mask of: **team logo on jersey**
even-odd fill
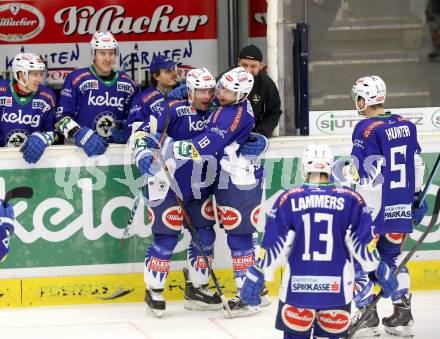
[[[400,219],[410,219],[412,218],[412,214],[411,212],[412,208],[411,204],[398,204],[400,205],[385,206],[384,214],[385,218],[385,220]]]
[[[349,326],[350,322],[350,313],[344,310],[322,310],[324,311],[319,311],[316,317],[318,325],[325,331],[331,333],[338,334],[336,333],[341,333],[347,330]]]
[[[1,96],[0,99],[0,106],[2,106],[11,107],[12,105],[12,97],[8,96]]]
[[[107,138],[111,136],[111,129],[116,126],[114,116],[112,112],[103,112],[95,117],[94,122],[95,129],[97,133],[101,136],[105,138]]]
[[[385,238],[389,241],[394,244],[400,244],[403,242],[404,234],[402,233],[386,233],[385,236]]]
[[[99,89],[99,87],[98,80],[85,80],[79,87],[80,91],[83,93],[88,90],[95,90]]]
[[[232,207],[228,206],[221,206],[220,209],[221,211],[220,216],[221,222],[225,230],[230,230],[234,229],[240,225],[242,219],[241,214],[238,210]]]
[[[26,130],[19,129],[15,129],[10,131],[6,137],[6,144],[5,142],[6,147],[19,147],[23,145],[27,139],[28,133]]]
[[[340,293],[340,285],[341,277],[337,276],[292,276],[291,281],[291,292],[294,293]]]
[[[42,117],[38,114],[32,115],[34,114],[23,114],[23,111],[20,109],[18,109],[18,114],[14,112],[5,112],[2,114],[1,121],[7,122],[8,123],[12,123],[24,125],[28,125],[32,127],[38,127],[40,123],[40,118]]]
[[[250,216],[250,220],[253,226],[256,227],[257,225],[259,215],[260,211],[260,207],[258,204],[252,211]]]
[[[118,110],[122,112],[124,107],[124,98],[122,97],[116,97],[110,96],[109,92],[105,92],[105,95],[99,95],[95,96],[93,95],[94,91],[89,91],[88,101],[88,105],[95,106],[101,106],[114,107],[118,109]]]
[[[162,273],[166,273],[169,272],[170,266],[170,260],[163,260],[158,258],[152,257],[151,257],[148,263],[148,269],[153,271],[157,271]]]
[[[33,99],[32,102],[32,108],[35,109],[39,109],[43,111],[43,114],[51,109],[51,106],[45,101],[41,99]]]
[[[303,332],[308,331],[311,327],[313,323],[315,316],[315,310],[311,309],[299,308],[285,303],[281,310],[281,317],[285,325],[289,328],[295,331]]]
[[[120,91],[125,92],[129,94],[132,94],[134,90],[130,83],[129,84],[125,82],[117,82],[117,91]]]
[[[182,229],[183,225],[183,213],[180,207],[176,206],[174,206],[165,210],[162,215],[162,221],[164,225],[171,229],[176,231],[180,231]]]

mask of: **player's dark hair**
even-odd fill
[[[158,82],[155,78],[156,75],[156,77],[160,75],[161,70],[156,71],[158,72],[151,73],[150,78],[151,84],[155,87],[157,87]]]

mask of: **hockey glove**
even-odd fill
[[[260,292],[262,291],[264,283],[264,274],[260,267],[253,265],[248,268],[244,282],[242,287],[240,291],[240,298],[247,304],[251,306],[255,306],[260,305],[261,301]]]
[[[121,144],[125,144],[128,140],[130,135],[128,130],[124,128],[126,121],[119,121],[116,123],[116,127],[111,128],[111,139],[113,143]]]
[[[412,215],[413,223],[416,225],[420,224],[423,218],[427,212],[428,206],[426,200],[424,200],[422,205],[420,206],[419,207],[419,203],[422,192],[421,191],[415,194],[413,203],[412,208]]]
[[[251,133],[251,134],[246,143],[241,146],[240,152],[243,156],[247,157],[251,157],[251,158],[260,156],[262,154],[267,150],[268,146],[268,139],[264,136],[260,134],[256,133]]]
[[[169,92],[168,93],[167,97],[169,98],[167,99],[175,99],[180,100],[185,99],[189,96],[188,95],[186,84],[181,84]]]
[[[14,216],[14,212],[12,206],[8,203],[4,204],[4,201],[0,199],[0,262],[4,260],[9,250],[9,243],[10,237],[14,232],[14,228],[13,224],[15,219]]]
[[[380,261],[379,265],[375,273],[377,280],[381,288],[383,298],[389,298],[398,288],[398,282],[397,278],[393,273],[386,263],[382,261]]]
[[[92,156],[96,156],[104,154],[108,145],[106,141],[91,129],[86,127],[82,127],[74,135],[75,144],[83,149],[86,154],[90,157]]]
[[[51,132],[34,132],[29,136],[24,144],[20,149],[23,153],[23,157],[26,162],[30,164],[36,163],[41,157],[44,152],[45,148],[50,145],[54,142],[54,134]]]

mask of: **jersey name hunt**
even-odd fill
[[[291,201],[292,211],[294,212],[304,210],[311,208],[321,208],[339,210],[343,210],[345,201],[343,197],[338,197],[327,195],[312,195],[308,196],[300,197],[297,200],[293,199]]]

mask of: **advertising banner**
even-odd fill
[[[183,65],[198,67],[206,67],[217,74],[217,33],[216,0],[186,2],[182,1],[160,1],[156,0],[145,2],[127,0],[116,2],[109,0],[84,0],[72,1],[40,0],[42,1],[4,1],[0,3],[0,72],[10,71],[13,58],[17,53],[24,51],[40,54],[47,60],[49,72],[48,83],[60,83],[73,68],[86,67],[92,62],[89,44],[92,34],[96,31],[111,31],[120,45],[120,53],[118,57],[116,67],[120,69],[129,69],[133,60],[135,68],[143,80],[143,71],[148,70],[152,57],[158,54],[166,55]]]
[[[359,121],[363,119],[356,110],[343,110],[339,111],[311,111],[309,117],[310,136],[323,135],[336,135],[351,134],[354,128]],[[386,109],[394,114],[398,114],[411,121],[416,125],[418,132],[427,132],[440,131],[440,107],[420,107],[418,108],[410,108]]]

